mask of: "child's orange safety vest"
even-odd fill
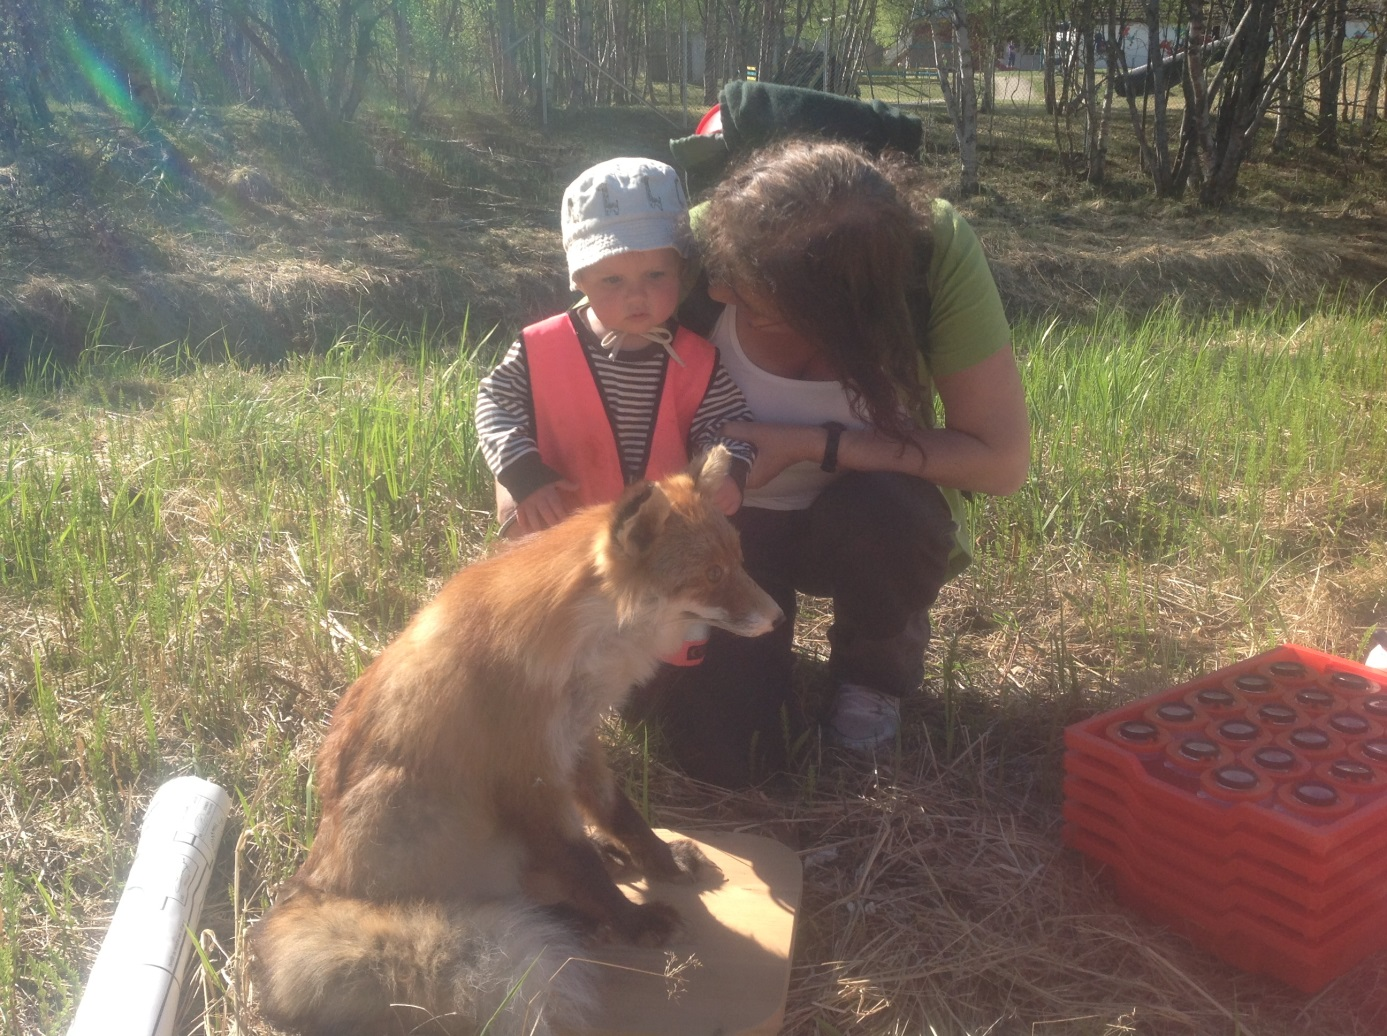
[[[603,402],[568,311],[524,328],[521,337],[528,365],[539,453],[544,463],[580,487],[576,493],[566,495],[570,508],[615,500],[625,487],[614,423]],[[656,479],[684,469],[689,463],[688,444],[692,420],[709,387],[716,365],[716,348],[701,337],[680,326],[671,345],[684,365],[667,360],[658,409],[651,419],[644,478]]]

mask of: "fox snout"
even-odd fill
[[[717,614],[705,616],[710,623],[739,636],[756,637],[769,632],[785,622],[785,614],[776,601],[744,571],[738,571],[730,580],[728,599],[717,610]]]

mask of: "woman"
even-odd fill
[[[758,450],[738,524],[749,571],[793,618],[796,591],[833,598],[830,669],[837,691],[824,728],[831,742],[868,751],[896,741],[901,697],[921,685],[930,609],[942,585],[968,563],[961,519],[961,493],[1009,494],[1023,483],[1029,462],[1029,421],[1006,318],[977,238],[949,204],[924,197],[904,160],[871,157],[847,144],[799,139],[761,150],[720,184],[693,216],[705,276],[681,309],[681,319],[715,343],[758,421],[725,425],[722,434],[754,443]],[[737,787],[783,767],[802,723],[792,691],[792,622],[755,641],[714,635],[702,666],[666,673],[640,697],[640,710],[660,721],[670,752],[690,776]],[[934,420],[934,398],[942,404],[942,420]]]

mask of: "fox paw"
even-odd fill
[[[666,880],[686,884],[694,884],[704,888],[714,888],[724,883],[726,879],[720,868],[691,840],[682,839],[667,843],[679,872]]]
[[[631,906],[630,910],[608,930],[625,941],[641,947],[657,947],[666,944],[681,924],[680,914],[672,907],[659,901]]]
[[[618,884],[633,881],[640,877],[641,870],[627,850],[613,841],[604,837],[593,835],[590,839],[597,850],[606,871],[613,881]]]

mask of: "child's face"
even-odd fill
[[[673,315],[678,305],[683,261],[677,250],[669,248],[627,252],[607,257],[575,273],[573,281],[588,297],[592,312],[602,327],[593,329],[602,333],[613,331],[638,333],[663,324]]]

